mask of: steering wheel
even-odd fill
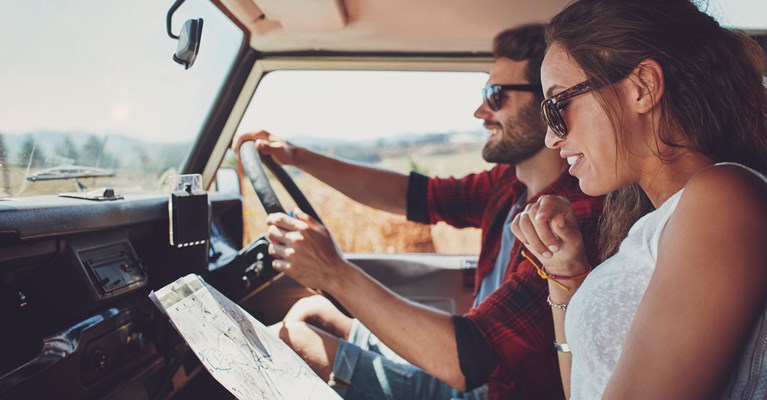
[[[300,209],[322,224],[322,222],[320,218],[305,196],[285,170],[268,155],[261,156],[256,149],[253,141],[247,141],[240,146],[240,159],[246,173],[267,213],[285,212],[284,208],[277,197],[261,164],[265,164],[288,192]]]
[[[305,212],[321,224],[323,224],[320,218],[305,196],[285,170],[268,155],[262,155],[256,150],[254,141],[248,141],[241,144],[239,156],[245,171],[267,213],[285,212],[284,208],[277,197],[262,166],[266,165],[286,190],[301,210]],[[321,293],[341,311],[349,317],[350,314],[337,300],[327,293]],[[261,236],[257,241],[265,239]]]

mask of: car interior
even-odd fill
[[[22,129],[3,124],[13,119],[12,103],[0,103],[0,140],[1,181],[0,221],[0,399],[76,398],[135,399],[229,398],[233,397],[210,376],[192,351],[147,295],[189,273],[196,274],[266,325],[279,321],[296,300],[313,294],[298,283],[272,269],[262,222],[267,212],[289,210],[292,201],[341,234],[355,218],[350,215],[323,215],[329,200],[305,195],[294,172],[287,172],[268,158],[262,160],[252,146],[244,150],[239,164],[230,149],[235,134],[252,129],[247,114],[260,105],[253,99],[264,79],[281,72],[310,71],[380,71],[485,73],[492,62],[491,45],[495,33],[524,23],[545,22],[568,2],[563,0],[402,1],[338,0],[170,0],[129,3],[108,19],[99,2],[84,1],[79,12],[42,4],[22,12],[17,3],[0,6],[1,21],[38,15],[58,22],[57,30],[37,38],[50,46],[54,38],[98,19],[105,30],[85,30],[77,35],[99,40],[97,46],[66,55],[30,48],[41,57],[33,69],[16,60],[0,68],[8,82],[18,75],[20,103],[29,96],[39,119],[66,120],[46,99],[59,83],[68,95],[67,106],[85,108],[121,121],[135,120],[140,109],[99,109],[87,90],[68,87],[66,82],[93,56],[120,49],[116,60],[99,68],[115,67],[108,79],[119,80],[128,72],[119,67],[137,56],[126,52],[129,45],[163,44],[162,53],[145,55],[168,70],[140,70],[142,80],[181,78],[196,83],[157,100],[142,91],[124,96],[156,110],[175,107],[162,118],[162,127],[184,124],[188,145],[167,148],[171,169],[145,161],[138,162],[152,183],[126,184],[128,173],[109,160],[104,150],[113,149],[115,159],[131,147],[115,138],[95,143],[96,161],[71,163],[52,156],[35,161],[35,143],[21,162],[11,158],[12,132]],[[346,251],[345,256],[395,292],[410,299],[454,313],[463,313],[471,306],[476,253],[407,250],[400,252]],[[7,23],[2,36],[15,39],[10,49],[27,58],[23,42],[36,37],[10,31],[17,24]],[[760,27],[744,27],[767,49],[767,22]],[[111,34],[124,29],[131,34],[130,44]],[[202,71],[217,78],[211,84],[198,80]],[[139,19],[145,7],[157,9],[148,20]],[[47,87],[34,86],[34,73],[44,77]],[[73,65],[56,67],[60,57],[72,59]],[[112,90],[112,84],[94,80],[92,85]],[[221,68],[209,67],[211,59],[223,60]],[[402,231],[417,228],[402,224]],[[300,89],[289,96],[302,97]],[[41,130],[37,140],[48,138]],[[301,108],[293,116],[301,120]]]

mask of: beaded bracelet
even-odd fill
[[[566,311],[568,306],[568,303],[557,303],[552,301],[550,295],[548,295],[546,300],[549,306]]]

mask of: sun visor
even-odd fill
[[[342,0],[254,0],[254,2],[263,13],[267,20],[279,22],[284,30],[298,32],[325,32],[339,30],[347,24],[347,14]]]

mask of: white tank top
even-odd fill
[[[675,209],[684,190],[680,190],[654,211],[644,216],[634,224],[616,254],[605,261],[591,273],[570,301],[565,322],[566,337],[572,353],[571,400],[600,398],[616,365],[639,304],[648,285],[657,261],[659,238],[668,220]],[[767,325],[764,311],[755,327],[739,365],[721,399],[764,399],[767,394]],[[767,182],[767,178],[750,168],[744,167],[755,173]]]

